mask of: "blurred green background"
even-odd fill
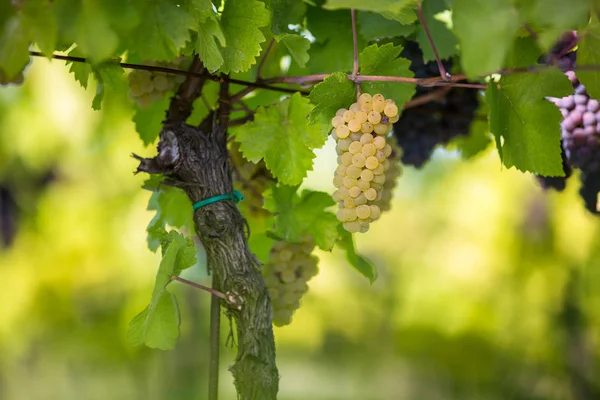
[[[572,179],[565,194],[542,193],[532,176],[504,169],[492,148],[467,163],[451,152],[438,152],[436,159],[420,172],[409,168],[398,182],[392,211],[356,239],[358,250],[378,264],[379,278],[372,286],[346,263],[341,252],[319,252],[320,270],[291,326],[275,329],[281,381],[280,399],[366,400],[409,399],[600,399],[598,359],[600,352],[600,243],[597,220],[586,212],[577,197],[577,179]],[[63,63],[36,59],[28,70],[24,86],[0,88],[0,316],[0,398],[10,400],[65,399],[205,399],[208,353],[208,295],[174,283],[182,311],[182,335],[174,352],[129,347],[125,337],[129,320],[148,303],[159,259],[146,248],[145,228],[153,214],[146,209],[150,193],[139,189],[145,177],[133,175],[136,163],[129,153],[151,155],[155,149],[143,147],[130,120],[132,113],[128,99],[110,94],[101,113],[90,109],[93,90],[85,91],[70,77]],[[331,192],[330,181],[319,178],[333,174],[335,160],[331,143],[321,151],[305,186]],[[236,396],[227,367],[234,360],[235,348],[222,351],[221,398],[232,399]],[[195,268],[190,278],[209,283],[202,268]],[[222,330],[224,343],[229,329],[225,319]]]

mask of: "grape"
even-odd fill
[[[381,211],[388,211],[391,207],[391,202],[394,190],[397,184],[397,179],[402,173],[402,168],[399,162],[401,151],[394,137],[390,137],[386,145],[386,149],[389,145],[391,152],[390,156],[385,161],[385,163],[389,163],[389,169],[384,168],[385,172],[383,176],[385,177],[381,194],[381,198],[374,203],[374,205],[378,206]]]
[[[333,180],[334,185],[337,189],[332,195],[333,199],[341,206],[335,216],[349,232],[365,232],[369,230],[370,223],[379,217],[381,211],[380,207],[372,203],[382,198],[382,191],[387,178],[384,172],[389,169],[390,162],[386,159],[393,154],[392,147],[387,144],[385,136],[392,130],[392,124],[389,119],[397,115],[398,109],[393,100],[384,98],[381,94],[371,95],[363,93],[359,98],[357,103],[350,105],[348,109],[341,109],[336,112],[336,116],[332,118],[331,123],[334,128],[332,135],[337,141],[336,149],[338,165]]]
[[[131,99],[137,102],[139,107],[145,108],[164,97],[168,92],[172,90],[186,78],[180,75],[167,74],[163,72],[142,70],[137,69],[130,72],[128,76],[129,90],[128,94]],[[179,70],[185,69],[186,60],[180,57],[170,63],[149,61],[144,61],[145,65],[165,67]]]
[[[268,261],[263,267],[262,274],[270,296],[273,308],[273,324],[277,326],[283,326],[291,323],[293,313],[300,305],[300,301],[303,295],[308,289],[307,282],[318,274],[318,258],[311,254],[315,246],[313,238],[307,235],[298,243],[292,243],[284,241],[276,242],[269,255]],[[346,214],[338,212],[337,216],[340,221],[346,221]]]
[[[472,89],[454,88],[446,92],[446,96],[419,106],[403,110],[401,116],[389,114],[389,121],[394,124],[394,134],[402,151],[402,163],[420,168],[429,160],[434,149],[438,145],[444,145],[450,142],[454,137],[467,134],[478,105],[478,92]],[[439,69],[435,61],[425,63],[420,48],[416,42],[408,41],[400,55],[411,60],[410,68],[414,73],[416,78],[428,78],[440,76]],[[422,96],[438,89],[417,86],[415,98]],[[451,61],[442,61],[446,70],[450,70],[452,66]]]

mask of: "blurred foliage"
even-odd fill
[[[343,251],[319,252],[320,270],[290,327],[276,329],[282,400],[493,399],[599,399],[600,305],[600,251],[597,221],[583,209],[573,184],[563,195],[542,193],[531,176],[502,168],[496,153],[489,151],[465,163],[455,153],[441,152],[421,172],[407,168],[397,187],[392,210],[356,241],[358,249],[377,264],[379,277],[372,285],[348,265]],[[145,228],[155,213],[146,209],[151,193],[140,189],[145,177],[132,174],[136,166],[130,152],[149,156],[154,149],[142,147],[131,121],[132,107],[126,98],[110,93],[101,113],[88,108],[94,93],[77,87],[61,63],[35,60],[22,87],[0,88],[0,197],[3,206],[0,255],[0,398],[9,400],[52,399],[204,399],[208,353],[208,295],[173,284],[180,300],[183,333],[174,352],[129,347],[126,339],[127,323],[148,301],[158,265],[158,256],[147,249]],[[332,191],[329,180],[321,179],[334,171],[333,149],[330,142],[317,153],[316,166],[304,183],[309,188]],[[226,371],[235,351],[225,350],[222,356],[222,399],[235,398],[230,374]],[[207,283],[206,273],[201,265],[186,271],[189,278]],[[222,330],[224,344],[229,331],[226,318]]]

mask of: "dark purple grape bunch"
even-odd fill
[[[394,125],[394,134],[400,147],[404,150],[400,160],[404,164],[420,168],[429,160],[436,146],[448,144],[455,137],[468,134],[469,128],[478,106],[477,92],[471,89],[453,88],[437,100],[431,101],[419,106],[403,110],[399,120]],[[416,78],[429,78],[439,76],[440,72],[435,61],[424,63],[422,52],[417,42],[407,41],[401,55],[411,61],[411,68]],[[420,97],[440,88],[417,87],[415,97]],[[452,66],[452,60],[443,61],[444,66],[448,71]]]

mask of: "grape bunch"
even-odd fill
[[[436,146],[448,144],[455,137],[468,134],[470,125],[478,107],[478,95],[476,90],[461,88],[452,88],[436,100],[414,107],[403,110],[399,120],[394,125],[394,134],[403,152],[401,159],[403,164],[420,168],[429,160]],[[414,72],[416,78],[429,78],[439,76],[440,74],[436,61],[425,63],[423,59],[423,55],[417,43],[409,41],[405,45],[401,55],[411,61],[410,69]],[[429,94],[433,91],[442,89],[417,86],[415,98]],[[452,61],[443,61],[444,66],[448,71],[452,65]]]
[[[270,296],[273,309],[273,324],[277,326],[283,326],[291,323],[293,312],[300,307],[300,299],[308,289],[307,282],[318,274],[318,258],[311,254],[315,246],[313,239],[307,234],[299,244],[282,241],[276,242],[269,255],[268,261],[263,267],[262,273]]]
[[[581,170],[580,180],[582,185],[579,192],[588,210],[596,214],[600,213],[598,201],[598,194],[600,190],[600,102],[596,99],[591,98],[585,87],[578,79],[575,72],[576,66],[576,51],[572,51],[577,41],[577,34],[571,31],[565,34],[552,49],[549,55],[544,57],[542,61],[557,65],[565,74],[573,85],[574,94],[562,98],[546,97],[549,101],[553,102],[560,110],[563,117],[561,124],[561,143],[563,162],[564,177],[548,177],[538,176],[538,180],[544,189],[553,188],[560,191],[565,187],[567,178],[571,175],[571,169],[576,168]]]
[[[129,90],[128,94],[131,100],[136,101],[140,108],[146,108],[155,102],[163,98],[168,92],[172,91],[186,79],[181,75],[168,74],[163,72],[134,69],[128,76]],[[185,60],[183,58],[179,58],[170,63],[160,62],[144,61],[145,65],[162,67],[174,69],[183,69]]]
[[[388,143],[391,147],[392,151],[388,159],[390,167],[385,173],[385,181],[383,185],[380,199],[374,202],[374,205],[380,208],[381,212],[389,211],[391,207],[391,202],[394,190],[397,185],[397,180],[402,174],[402,167],[399,162],[402,152],[396,141],[395,137],[392,136],[388,138]]]
[[[392,99],[386,100],[382,94],[371,95],[363,92],[359,97],[359,101],[353,104],[347,109],[339,109],[332,121],[333,130],[332,135],[337,141],[336,150],[338,157],[338,167],[335,172],[333,183],[337,189],[332,196],[334,200],[339,203],[337,218],[348,232],[367,232],[371,223],[380,217],[381,209],[373,203],[381,199],[383,186],[386,181],[385,172],[391,167],[388,158],[392,153],[392,149],[385,137],[391,132],[393,125],[398,119],[398,108]]]

